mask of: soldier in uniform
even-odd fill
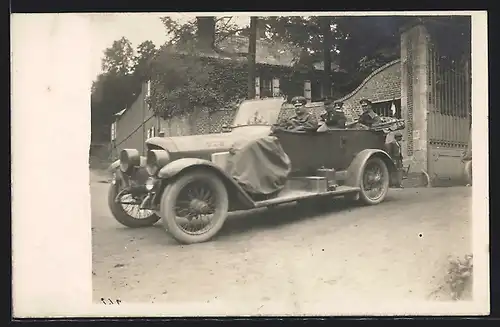
[[[346,123],[346,118],[345,114],[342,109],[343,105],[343,102],[335,102],[332,106],[330,101],[325,101],[325,106],[326,111],[321,115],[321,118],[326,125],[331,128],[344,128]]]
[[[359,116],[358,122],[368,127],[370,127],[374,124],[378,124],[381,120],[379,116],[373,111],[372,107],[372,103],[370,100],[366,99],[362,99],[360,102],[363,112],[360,117]]]
[[[347,125],[347,127],[351,127],[359,123],[360,124],[364,126],[365,128],[369,128],[373,125],[381,122],[381,118],[373,111],[372,107],[372,103],[370,100],[366,99],[362,99],[360,102],[363,112],[357,120]]]
[[[399,131],[394,134],[394,140],[387,145],[388,151],[388,153],[391,157],[395,164],[397,171],[397,175],[399,184],[399,188],[403,188],[402,184],[403,176],[403,160],[402,149],[401,145],[402,135]]]
[[[316,131],[319,125],[317,120],[314,114],[310,113],[305,106],[307,102],[306,97],[299,96],[292,98],[292,101],[291,101],[295,108],[295,115],[291,117],[287,120],[279,124],[279,127],[284,128],[288,130],[299,131]]]

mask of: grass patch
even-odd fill
[[[473,258],[472,254],[468,254],[462,257],[454,256],[449,256],[446,267],[446,272],[441,284],[430,294],[430,298],[434,298],[436,300],[452,300],[454,301],[470,299],[472,291],[473,271]]]

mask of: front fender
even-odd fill
[[[382,159],[385,163],[389,171],[390,177],[390,185],[394,186],[398,183],[396,179],[391,176],[397,171],[397,170],[393,161],[389,155],[385,151],[378,149],[365,149],[358,153],[353,160],[349,166],[347,170],[347,178],[345,184],[348,186],[358,187],[361,183],[363,168],[368,160],[372,157],[376,156]]]
[[[182,158],[168,163],[166,166],[162,167],[158,173],[158,177],[164,179],[170,179],[191,169],[198,168],[205,168],[217,174],[222,180],[226,186],[230,197],[233,196],[244,206],[240,209],[249,209],[255,207],[255,203],[236,181],[223,170],[212,162],[207,160],[196,158]]]

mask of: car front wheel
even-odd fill
[[[161,201],[161,211],[162,221],[166,230],[180,243],[189,244],[205,242],[209,240],[217,234],[222,227],[228,215],[228,194],[225,185],[218,176],[209,171],[201,170],[185,173],[166,187],[163,193]]]
[[[108,203],[110,210],[117,221],[123,225],[132,228],[146,227],[154,225],[160,218],[154,211],[145,209],[140,209],[140,199],[134,199],[131,194],[122,194],[118,200],[119,202],[115,200],[120,191],[118,184],[111,184],[108,193]]]
[[[369,205],[373,205],[381,203],[386,197],[389,187],[389,172],[387,166],[383,160],[377,157],[371,157],[366,163],[363,168],[359,196],[362,202]]]

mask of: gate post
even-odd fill
[[[427,116],[429,108],[428,97],[429,91],[428,80],[429,72],[428,61],[429,35],[423,24],[420,23],[402,31],[401,39],[401,113],[406,123],[403,146],[405,164],[411,164],[411,169],[409,173],[422,173],[427,174],[428,168],[428,149],[427,126]]]

